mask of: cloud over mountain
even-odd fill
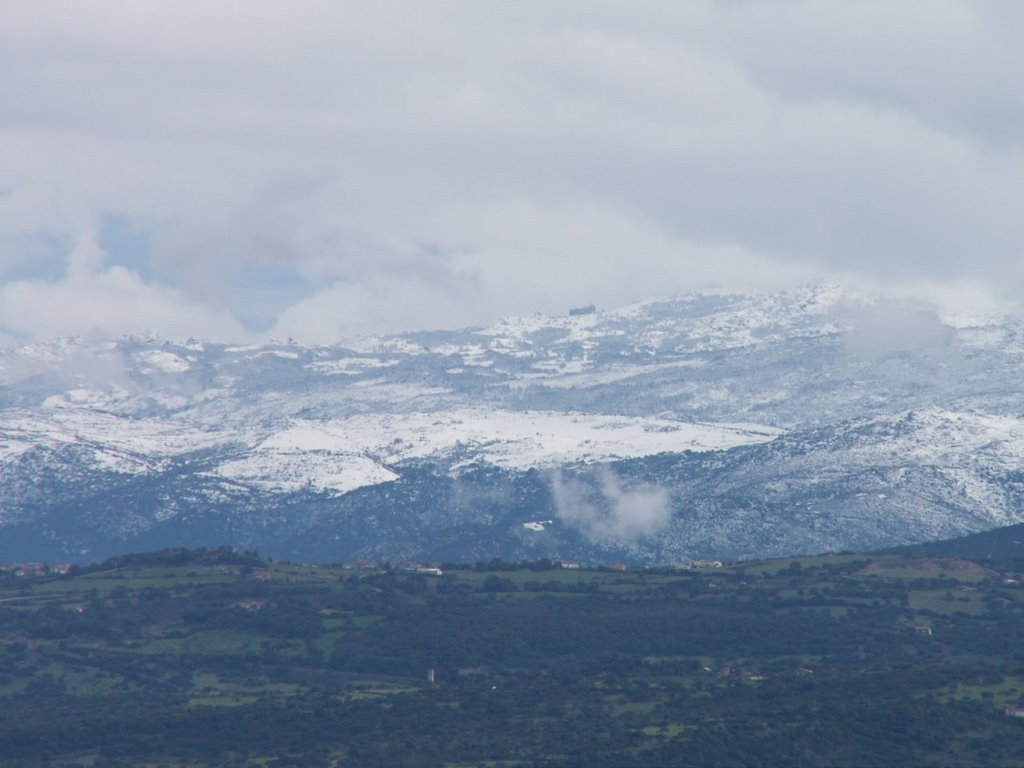
[[[855,275],[876,282],[954,286],[969,279],[979,295],[1020,295],[1024,222],[1018,207],[1024,172],[1019,131],[1024,99],[1009,74],[1022,68],[1024,12],[1015,4],[939,0],[832,2],[559,3],[486,9],[473,2],[230,4],[29,3],[13,0],[0,13],[0,105],[0,333],[24,339],[93,329],[112,334],[148,325],[165,334],[199,333],[220,339],[272,334],[325,342],[371,330],[443,327],[594,302],[606,305],[712,286],[771,288],[820,273]],[[83,279],[81,254],[92,254]]]

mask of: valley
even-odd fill
[[[1024,709],[1024,559],[965,560],[951,541],[944,556],[879,552],[730,564],[699,563],[685,569],[567,568],[551,561],[452,563],[429,569],[410,564],[301,565],[228,549],[162,550],[123,556],[65,574],[0,576],[0,766],[79,768],[240,766],[556,766],[1020,765]]]

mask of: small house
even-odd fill
[[[723,564],[721,560],[700,559],[693,561],[690,565],[690,567],[695,569],[702,568],[722,568]]]
[[[45,576],[48,571],[46,564],[41,562],[26,562],[15,564],[13,569],[16,576]]]

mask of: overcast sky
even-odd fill
[[[284,338],[326,343],[368,332],[484,323],[505,314],[555,313],[589,302],[610,307],[647,297],[705,289],[770,289],[821,276],[837,275],[939,293],[1014,299],[1024,287],[1024,3],[947,0],[580,2],[354,2],[147,2],[6,0],[0,4],[0,341],[150,329],[170,338]]]

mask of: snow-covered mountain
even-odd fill
[[[753,557],[913,542],[1023,521],[1024,465],[1024,326],[1013,318],[951,317],[926,307],[862,296],[830,284],[762,296],[700,295],[654,300],[612,311],[576,310],[564,316],[507,319],[486,328],[400,334],[337,347],[239,346],[135,337],[107,343],[72,338],[0,352],[0,559],[86,559],[143,547],[229,543],[299,559],[450,559],[541,556],[664,562],[700,557]]]

